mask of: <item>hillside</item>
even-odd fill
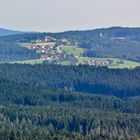
[[[50,36],[58,40],[63,38],[68,40],[66,41],[68,41],[66,46],[74,46],[84,50],[84,51],[80,56],[84,57],[97,58],[117,58],[131,61],[140,62],[140,28],[127,28],[117,27],[114,27],[110,28],[105,28],[92,30],[82,31],[72,31],[57,33],[33,33],[29,34],[15,35],[7,37],[1,37],[0,40],[8,42],[28,43],[32,43],[32,41],[42,40],[45,36]],[[60,45],[57,42],[55,46],[56,46]]]
[[[3,79],[19,83],[39,85],[42,86],[46,86],[50,88],[57,88],[66,89],[71,91],[87,93],[94,94],[98,94],[114,96],[126,99],[129,97],[138,96],[140,96],[140,69],[139,67],[134,69],[109,69],[106,67],[98,67],[85,65],[73,66],[48,65],[29,65],[13,64],[9,65],[5,64],[7,65],[0,65],[0,74],[1,72],[0,78]]]
[[[140,62],[140,28],[127,28],[115,27],[111,27],[113,28],[100,29],[85,31],[73,31],[61,33],[59,33],[56,35],[63,37],[69,38],[73,44],[78,44],[79,47],[86,49],[84,56],[93,57],[115,57],[130,60],[136,61]]]
[[[129,139],[134,137],[138,137],[140,133],[140,129],[139,124],[140,124],[139,105],[139,99],[136,103],[134,98],[127,101],[124,101],[117,98],[111,97],[98,96],[78,94],[70,92],[63,90],[51,90],[47,88],[43,87],[38,87],[19,84],[7,81],[0,80],[0,96],[2,97],[0,100],[0,113],[1,117],[0,138],[1,140],[14,139],[12,140],[19,139],[24,140],[24,136],[27,139],[42,139],[40,140],[53,139],[79,140],[100,139],[102,140],[107,139]],[[133,113],[137,113],[136,115]]]
[[[139,43],[138,32],[128,31],[129,35],[124,35],[124,29],[123,34],[127,39],[127,41],[123,38],[120,37],[116,39],[117,33],[113,34],[114,30],[109,32],[109,29],[105,29],[108,34],[105,39],[96,37],[98,31],[90,31],[95,33],[91,34],[87,31],[88,38],[83,31],[76,37],[77,31],[72,34],[66,33],[54,34],[50,33],[24,34],[0,37],[0,62],[10,62],[13,64],[0,64],[0,121],[1,125],[0,130],[0,139],[5,140],[9,139],[12,140],[39,139],[44,140],[48,139],[69,140],[93,140],[116,139],[137,140],[140,135],[140,69],[139,60],[133,59],[139,57]],[[88,60],[91,63],[103,62],[104,63],[109,62],[109,68],[105,65],[93,65],[87,64]],[[97,48],[101,55],[88,54],[93,51],[95,54],[95,48]],[[51,36],[48,38],[53,38],[53,41],[45,42],[45,36]],[[129,58],[123,57],[121,55],[125,52]],[[67,39],[67,43],[60,41]],[[107,42],[110,46],[104,46]],[[117,69],[117,67],[121,68],[125,67],[125,69]],[[97,46],[93,49],[93,44]],[[115,39],[111,37],[115,35]],[[27,63],[35,65],[23,64]],[[126,65],[129,66],[126,70]],[[105,58],[98,58],[103,56]],[[23,63],[21,64],[14,64],[16,63]],[[56,64],[63,64],[61,65],[54,65]],[[119,31],[119,37],[121,34]],[[108,51],[111,55],[108,55]]]
[[[12,30],[1,28],[0,29],[0,36],[14,35],[19,34],[23,34],[25,32]]]
[[[48,66],[42,65],[20,65],[16,64],[12,65],[6,64],[0,64],[0,120],[1,124],[0,131],[0,139],[3,140],[23,140],[27,139],[44,140],[48,139],[67,140],[109,140],[120,139],[133,140],[137,140],[140,135],[140,91],[139,87],[140,79],[140,67],[132,70],[123,69],[116,69],[98,68],[86,66],[58,66],[52,65]],[[104,90],[99,92],[102,93],[106,88],[106,92],[111,93],[103,95],[94,93],[93,85],[97,85],[96,90],[102,89]],[[112,96],[112,90],[116,90],[118,95],[125,95],[125,99]],[[81,92],[73,92],[73,87],[81,89],[85,87]],[[88,90],[92,90],[92,94],[87,94]],[[104,96],[109,95],[111,96]]]
[[[11,43],[0,41],[0,63],[5,63],[13,61],[21,61],[25,60],[36,59],[40,57],[40,55],[35,52],[31,51],[26,48],[24,48],[19,45],[15,43]]]

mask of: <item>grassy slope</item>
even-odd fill
[[[111,66],[108,67],[112,68],[135,68],[136,66],[140,66],[140,63],[135,62],[131,61],[123,60],[124,62],[124,64],[119,64],[118,66],[117,61],[121,60],[117,58],[92,58],[82,57],[80,58],[79,59],[79,64],[83,64],[85,62],[83,61],[93,60],[91,59],[98,60],[108,60],[106,59],[110,60],[114,61],[113,62]],[[22,61],[18,61],[12,62],[10,63],[14,63],[27,64],[32,64],[32,65],[36,64],[40,64],[44,61],[41,59],[36,59],[34,60]],[[68,65],[72,64],[68,61],[64,61],[64,62],[60,64],[64,65]]]
[[[43,46],[48,45],[52,45],[52,46],[56,44],[53,42],[48,42],[46,43],[34,43],[36,44],[28,43],[19,43],[20,45],[24,47],[27,46],[34,46],[32,45],[39,46],[37,45]]]
[[[15,63],[24,64],[29,64],[34,65],[35,64],[39,64],[43,63],[43,60],[41,59],[36,59],[32,60],[22,61],[17,61],[11,62],[11,64]]]
[[[140,63],[135,62],[126,60],[123,60],[124,63],[123,64],[119,64],[118,66],[117,61],[121,60],[122,59],[114,58],[95,58],[83,57],[79,57],[84,53],[84,49],[76,47],[77,46],[60,46],[60,50],[64,53],[65,52],[67,54],[73,54],[75,56],[79,56],[78,62],[79,64],[83,64],[86,62],[84,61],[93,60],[109,60],[113,61],[111,65],[111,66],[108,67],[113,68],[135,68],[136,66],[140,66]],[[40,64],[44,61],[41,59],[37,59],[33,60],[21,61],[10,62],[13,63],[29,64]],[[34,44],[37,45],[54,45],[54,43],[36,43],[38,44]],[[68,61],[65,61],[60,64],[64,65],[68,65],[72,64]],[[33,45],[30,43],[23,43],[20,45],[24,46],[29,45]]]
[[[117,61],[118,61],[123,59],[113,58],[92,58],[86,57],[82,57],[80,58],[79,59],[79,63],[83,64],[85,61],[92,60],[109,60],[113,61],[112,65],[108,67],[113,68],[135,68],[136,66],[140,66],[140,63],[135,62],[126,60],[123,60],[124,64],[119,64],[118,66]]]
[[[75,56],[81,56],[84,52],[85,51],[81,48],[79,48],[75,46],[60,46],[60,50],[63,52],[66,52],[68,54],[73,54]]]

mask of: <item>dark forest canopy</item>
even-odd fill
[[[1,64],[0,67],[0,139],[3,140],[39,140],[37,139],[44,140],[48,139],[53,140],[80,140],[113,140],[124,139],[128,140],[132,138],[135,139],[140,135],[140,97],[137,93],[137,97],[132,97],[136,94],[132,94],[131,90],[137,89],[139,87],[140,73],[140,67],[132,70],[124,69],[109,69],[104,67],[76,66],[35,65],[34,66],[30,65],[8,64]],[[119,88],[123,89],[120,93],[120,95],[124,94],[129,96],[130,97],[124,100],[113,96],[94,95],[94,89],[91,94],[87,94],[89,88],[85,86],[92,87],[95,83],[95,79],[96,81],[109,86],[108,93],[113,89],[117,90],[119,95]],[[72,92],[74,86],[78,87],[83,92]],[[123,91],[124,86],[126,88],[125,93]]]
[[[0,103],[1,105],[0,112],[2,123],[2,128],[0,128],[0,139],[4,140],[12,137],[14,140],[19,139],[34,139],[35,136],[37,140],[39,138],[43,139],[52,139],[56,138],[61,140],[62,138],[69,139],[105,139],[114,139],[125,138],[127,139],[139,135],[140,131],[139,125],[140,121],[139,111],[139,99],[136,103],[134,99],[130,99],[126,101],[113,97],[98,96],[73,93],[65,90],[49,89],[45,87],[39,86],[30,86],[26,84],[18,84],[0,79]],[[137,112],[137,115],[133,114]],[[116,133],[112,133],[113,130]]]
[[[89,93],[107,95],[111,95],[116,96],[121,98],[125,98],[133,96],[139,96],[140,94],[140,68],[138,67],[134,69],[109,69],[106,67],[97,67],[84,65],[74,66],[70,66],[48,65],[24,65],[16,64],[12,65],[8,64],[1,64],[0,67],[0,78],[19,83],[24,83],[32,85],[39,85],[46,86],[52,88],[58,88],[67,89],[72,91]]]
[[[0,41],[0,62],[1,62],[5,63],[3,62],[17,61],[21,61],[26,60],[35,59],[40,57],[38,53],[37,55],[37,53],[26,48],[22,47],[21,46],[17,44],[12,42],[12,43]]]

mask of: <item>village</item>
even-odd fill
[[[68,64],[75,65],[84,64],[92,66],[108,66],[110,65],[110,61],[106,60],[102,60],[90,59],[92,58],[88,59],[87,58],[83,61],[80,61],[80,60],[85,58],[83,56],[84,50],[81,51],[81,48],[79,48],[76,46],[71,46],[71,43],[65,38],[58,39],[51,36],[44,36],[43,38],[35,40],[32,40],[30,44],[23,46],[25,47],[40,54],[40,59],[46,64],[52,63],[57,64],[64,64],[64,65]],[[81,52],[81,53],[78,52],[82,51]]]
[[[107,66],[111,63],[107,60],[101,60],[103,61],[99,60],[89,60],[86,64],[90,65],[91,66]]]

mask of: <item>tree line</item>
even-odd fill
[[[6,64],[1,64],[0,67],[0,78],[19,83],[25,83],[25,84],[46,86],[50,88],[57,88],[66,89],[72,91],[81,92],[85,93],[98,94],[114,96],[125,99],[132,96],[139,96],[140,92],[140,68],[138,67],[134,69],[110,69],[106,67],[97,67],[85,65],[73,66],[48,65],[42,64],[44,65],[28,65],[12,64],[14,65]]]

